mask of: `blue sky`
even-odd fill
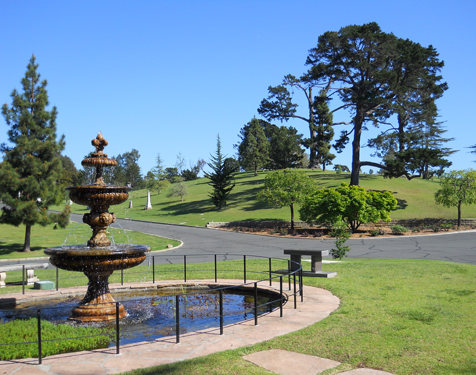
[[[92,148],[90,142],[100,130],[109,142],[105,152],[111,156],[137,149],[141,155],[139,162],[143,175],[153,168],[158,152],[167,166],[174,166],[179,151],[187,162],[208,158],[216,149],[216,137],[219,132],[224,153],[234,157],[239,130],[254,116],[259,117],[257,110],[270,85],[279,85],[286,74],[299,76],[307,70],[305,62],[309,49],[315,47],[319,36],[326,31],[336,31],[345,26],[375,21],[385,31],[427,46],[432,44],[446,63],[441,73],[450,87],[438,102],[441,118],[449,132],[445,135],[456,139],[447,146],[460,151],[451,156],[452,169],[475,168],[476,155],[468,153],[467,147],[476,144],[473,121],[476,99],[474,65],[476,59],[475,36],[476,2],[463,0],[364,1],[225,1],[159,1],[4,1],[0,3],[0,49],[0,103],[11,103],[10,94],[14,88],[21,89],[20,83],[31,55],[35,54],[42,78],[47,79],[50,103],[58,108],[58,134],[65,134],[67,144],[64,154],[70,156],[78,169],[83,158]],[[351,165],[350,146],[333,161],[339,164]],[[295,120],[287,122],[308,137],[306,122]],[[8,129],[3,117],[0,121],[0,142],[6,141]],[[349,120],[348,112],[339,112],[334,119]],[[370,160],[371,150],[362,149],[362,160]],[[298,96],[299,111],[306,112],[302,97]],[[364,140],[377,133],[371,129],[363,135]]]

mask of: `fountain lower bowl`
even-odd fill
[[[146,258],[146,253],[150,251],[150,247],[143,245],[136,245],[122,244],[113,246],[101,247],[75,246],[57,247],[46,249],[45,254],[50,255],[50,263],[59,268],[70,271],[82,272],[89,278],[88,289],[85,296],[79,305],[73,310],[72,315],[69,319],[79,321],[107,321],[116,319],[116,315],[123,319],[127,314],[122,304],[117,304],[111,295],[109,289],[109,277],[114,271],[126,269],[134,267],[142,263]]]
[[[131,268],[136,266],[143,262],[146,258],[146,253],[150,251],[150,247],[143,245],[118,244],[114,246],[100,247],[76,246],[53,247],[45,250],[45,254],[50,255],[50,262],[57,267],[65,270],[81,272],[112,272],[118,270]]]

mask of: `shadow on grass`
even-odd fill
[[[170,215],[181,215],[185,213],[188,214],[198,214],[216,211],[216,208],[210,206],[210,199],[190,202],[185,201],[181,202],[179,197],[178,201],[172,202],[166,202],[155,204],[158,209],[167,213],[161,214],[159,213],[155,216]]]
[[[396,198],[397,200],[397,205],[395,209],[396,210],[400,210],[405,209],[408,205],[407,201],[403,199]]]
[[[24,254],[22,250],[23,250],[23,244],[17,243],[13,243],[15,244],[7,244],[9,245],[1,244],[0,247],[0,257],[3,256],[19,253]],[[35,247],[31,247],[31,253],[38,252],[38,256],[44,256],[43,252],[43,248],[39,246],[33,246]]]
[[[205,368],[209,366],[209,361],[204,359],[198,358],[193,359],[169,364],[165,364],[160,366],[143,369],[137,369],[130,372],[129,374],[134,375],[149,375],[176,374],[187,374],[190,370],[190,366],[197,367],[205,366],[203,367]]]

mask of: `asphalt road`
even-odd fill
[[[329,249],[334,245],[334,240],[313,238],[287,238],[257,235],[197,227],[124,220],[117,220],[123,228],[183,241],[183,247],[165,252],[163,256],[174,262],[174,256],[187,254],[191,262],[206,261],[211,259],[195,259],[195,255],[210,254],[223,254],[227,255],[236,254],[254,255],[268,257],[283,257],[283,249]],[[383,238],[348,239],[347,244],[352,248],[348,254],[348,258],[408,259],[426,259],[452,261],[461,263],[476,264],[476,231],[430,235]],[[72,220],[80,220],[80,215],[72,216]]]
[[[156,258],[157,263],[176,263],[183,262],[183,255],[187,255],[187,262],[193,263],[200,262],[208,262],[213,260],[213,254],[221,254],[219,260],[238,259],[243,255],[265,257],[283,257],[283,249],[319,249],[324,250],[332,248],[334,240],[330,239],[306,238],[288,238],[268,236],[264,236],[205,228],[118,219],[114,226],[119,225],[127,229],[182,241],[183,245],[179,248],[161,252]],[[384,238],[351,239],[346,242],[352,250],[348,253],[348,258],[403,259],[424,259],[441,260],[472,264],[476,264],[476,230],[458,233]],[[20,260],[1,264],[8,264],[34,262],[42,262],[46,260]],[[82,223],[82,215],[72,214],[70,219]]]

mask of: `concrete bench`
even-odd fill
[[[291,263],[290,267],[292,271],[296,270],[302,267],[301,256],[311,256],[311,271],[303,271],[303,276],[314,277],[322,277],[329,278],[337,276],[337,272],[326,272],[322,271],[322,256],[329,256],[329,250],[284,250],[284,255],[290,255]]]
[[[41,263],[39,264],[31,264],[25,265],[26,275],[26,285],[33,285],[35,281],[39,281],[39,279],[35,276],[34,271],[36,269],[46,269],[49,264],[47,263]],[[6,272],[19,271],[23,271],[23,265],[19,264],[20,265],[14,265],[0,266],[0,288],[7,286],[5,282],[6,278]]]

